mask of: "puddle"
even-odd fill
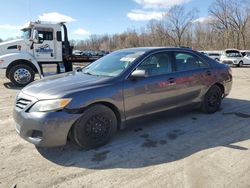
[[[230,112],[228,113],[223,113],[223,115],[235,115],[242,118],[250,118],[250,114],[248,114],[237,112]]]
[[[177,130],[179,129],[175,130],[171,131],[173,132],[168,133],[168,137],[170,140],[174,140],[177,139],[178,136],[185,134],[186,133],[182,130]]]
[[[144,134],[139,136],[142,138],[148,138],[149,136],[149,134]]]
[[[92,159],[90,160],[94,161],[98,161],[98,162],[106,160],[107,156],[107,154],[111,151],[103,151],[105,152],[95,153]]]
[[[162,145],[168,144],[167,143],[167,141],[165,140],[160,140],[159,144],[160,143]]]
[[[147,138],[143,144],[142,143],[142,147],[150,148],[155,147],[157,147],[157,144],[158,142]]]
[[[136,128],[135,130],[134,128],[134,132],[142,131],[144,129],[140,128]]]

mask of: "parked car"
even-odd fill
[[[221,54],[219,53],[214,53],[210,52],[212,53],[207,53],[208,56],[213,59],[219,62],[220,60],[220,58]]]
[[[246,61],[244,61],[244,58],[240,51],[235,49],[228,49],[224,51],[220,58],[221,63],[223,63],[229,65],[235,65],[239,67],[244,66],[242,65],[246,64]]]
[[[75,50],[71,53],[74,55],[79,55],[77,56],[81,55],[82,51],[78,50]]]
[[[219,63],[204,55],[190,49],[182,48],[157,48],[149,47],[147,48],[139,48],[125,49],[113,52],[94,62],[85,68],[72,72],[49,77],[32,83],[21,90],[21,92],[17,95],[14,110],[14,117],[17,133],[26,140],[38,146],[50,147],[62,145],[66,144],[67,138],[70,137],[81,147],[90,149],[106,144],[118,129],[123,129],[126,125],[126,121],[142,116],[189,105],[197,107],[208,113],[215,113],[220,107],[222,99],[229,94],[232,86],[232,76],[230,67]]]

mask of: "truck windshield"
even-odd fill
[[[84,72],[83,73],[92,75],[101,76],[106,76],[115,77],[119,75],[125,70],[139,57],[145,53],[145,51],[117,51],[105,56],[91,64],[82,70]]]
[[[23,30],[22,37],[24,39],[30,39],[31,35],[31,29],[23,29],[22,32]]]

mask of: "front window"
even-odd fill
[[[82,70],[84,72],[83,73],[92,75],[101,76],[106,76],[115,77],[119,75],[124,71],[139,57],[145,53],[145,51],[139,50],[136,50],[132,51],[120,51],[114,52],[96,61],[88,66]]]
[[[23,30],[22,34],[22,38],[27,40],[30,39],[31,35],[31,29],[30,28],[28,29],[23,29],[22,32]]]
[[[43,41],[48,40],[46,41],[50,40],[49,41],[53,40],[53,30],[47,29],[49,30],[41,30],[39,29],[38,31],[39,43],[43,43]]]

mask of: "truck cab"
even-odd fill
[[[71,48],[68,39],[67,33],[67,29],[64,23],[58,23],[54,24],[50,23],[41,23],[40,21],[27,23],[22,30],[23,36],[21,39],[0,43],[0,68],[6,70],[6,76],[14,85],[22,87],[28,84],[34,80],[36,72],[42,79],[44,75],[42,65],[45,64],[56,64],[58,73],[72,70],[72,63],[69,59],[76,60],[72,57]],[[63,39],[62,34],[64,34],[64,41]]]
[[[61,25],[57,24],[46,24],[36,23],[24,29],[23,30],[28,33],[26,34],[28,35],[26,39],[30,46],[30,52],[38,62],[57,62],[62,61],[62,38]]]

